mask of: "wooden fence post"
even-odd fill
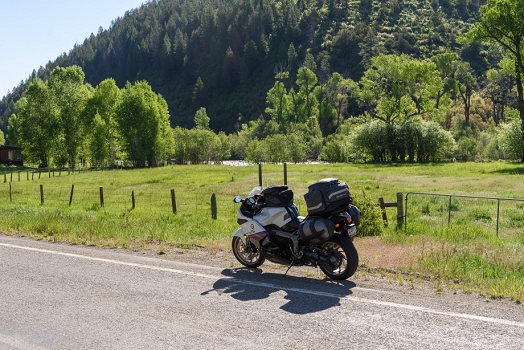
[[[29,171],[26,171],[27,179],[28,182],[29,180]]]
[[[258,165],[259,175],[259,186],[262,186],[262,164],[260,164]]]
[[[404,222],[403,199],[403,195],[401,192],[397,192],[397,202],[384,202],[384,199],[382,197],[378,199],[378,204],[380,208],[382,214],[382,218],[385,226],[389,225],[388,224],[387,214],[385,208],[388,207],[397,207],[397,228],[402,228]]]
[[[402,192],[397,192],[397,228],[399,229],[403,227],[404,223],[404,219],[403,200],[403,196]]]
[[[177,210],[176,202],[175,191],[174,189],[171,189],[171,193],[172,209],[173,213],[176,214]]]
[[[9,186],[9,191],[10,199],[10,203],[12,203],[12,184],[10,181]]]
[[[132,204],[132,209],[135,209],[135,196],[134,189],[131,194]]]
[[[44,189],[42,184],[40,184],[40,189],[41,205],[45,204],[44,203]]]
[[[11,183],[13,178],[13,174],[11,171],[10,176],[10,181]]]
[[[100,206],[103,207],[104,205],[104,198],[103,187],[101,187],[99,188],[100,196]]]
[[[284,163],[284,185],[287,185],[287,163]]]
[[[211,209],[212,219],[216,220],[217,218],[217,210],[216,195],[213,193],[211,197]]]
[[[72,204],[73,197],[74,191],[74,184],[72,184],[71,192],[70,195],[69,206],[73,205]]]
[[[385,203],[383,198],[382,197],[378,199],[378,203],[382,214],[382,218],[384,225],[385,226],[389,225],[388,224],[387,214],[385,208]]]
[[[20,182],[20,171],[18,171],[18,182]]]
[[[4,183],[7,182],[7,178],[6,171],[4,171]]]

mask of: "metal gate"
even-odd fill
[[[422,195],[423,196],[445,197],[449,198],[447,209],[447,222],[449,227],[451,224],[451,212],[453,207],[452,202],[452,198],[474,199],[481,200],[496,201],[497,208],[496,209],[496,231],[497,237],[499,234],[500,210],[501,206],[501,202],[507,201],[522,202],[524,203],[524,199],[504,198],[491,197],[477,196],[455,195],[451,194],[441,194],[422,192],[410,192],[406,194],[405,201],[405,229],[407,229],[409,209],[408,205],[410,196]],[[524,214],[524,205],[522,208]]]

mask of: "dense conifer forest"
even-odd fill
[[[267,91],[274,85],[276,73],[289,70],[291,78],[296,76],[298,68],[306,64],[323,81],[334,72],[358,82],[370,64],[371,58],[380,54],[405,54],[417,59],[427,59],[446,51],[455,52],[462,61],[469,63],[480,82],[487,71],[501,60],[498,54],[477,43],[460,45],[456,40],[471,28],[479,18],[479,8],[486,2],[482,0],[359,0],[153,0],[115,20],[108,29],[101,28],[83,42],[57,58],[28,73],[28,77],[0,101],[0,128],[7,136],[7,120],[15,112],[14,104],[23,94],[29,82],[37,77],[45,81],[55,67],[81,66],[87,82],[94,87],[107,78],[113,78],[121,89],[128,82],[147,81],[155,92],[160,93],[168,103],[171,126],[193,127],[195,112],[204,106],[210,118],[210,129],[230,133],[240,130],[241,124],[265,115]],[[349,101],[344,111],[344,118],[361,114],[363,107],[354,101]]]

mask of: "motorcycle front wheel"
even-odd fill
[[[345,280],[352,276],[356,271],[359,261],[357,250],[350,239],[344,236],[336,235],[329,240],[321,245],[323,252],[323,257],[328,258],[319,265],[320,269],[331,279],[336,280]]]
[[[258,267],[264,263],[265,259],[263,255],[262,257],[260,250],[256,246],[251,243],[244,243],[240,237],[234,236],[232,242],[232,249],[235,256],[238,261],[245,266],[250,268],[254,268]]]

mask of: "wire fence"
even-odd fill
[[[488,197],[446,194],[440,194],[420,192],[409,192],[405,198],[406,206],[405,217],[405,227],[408,228],[408,223],[423,222],[431,226],[450,226],[454,224],[475,224],[495,232],[497,236],[502,233],[506,234],[521,233],[524,228],[524,199]]]
[[[84,210],[96,210],[102,207],[114,211],[137,210],[152,211],[167,213],[174,213],[178,212],[189,213],[218,211],[219,216],[226,218],[236,217],[239,205],[233,202],[233,197],[214,193],[206,189],[187,191],[166,187],[166,184],[149,184],[145,186],[141,185],[116,188],[112,185],[107,187],[78,185],[68,183],[39,181],[31,180],[32,174],[20,174],[23,182],[29,177],[29,182],[19,184],[17,173],[14,173],[15,182],[8,181],[0,184],[0,202],[5,204],[53,207],[63,207],[78,208]],[[300,211],[306,211],[306,205],[304,200],[296,197],[294,201]],[[43,172],[46,176],[50,174]]]

